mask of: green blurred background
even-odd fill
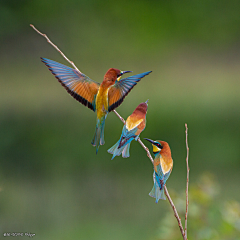
[[[190,194],[189,239],[240,239],[240,212],[236,221],[236,226],[229,221],[231,236],[227,233],[215,235],[207,234],[202,225],[211,226],[203,216],[201,224],[195,221],[194,214],[194,194],[202,183],[205,172],[213,177],[220,190],[217,198],[211,198],[212,206],[219,206],[217,214],[213,213],[210,218],[215,233],[222,225],[216,221],[225,216],[222,210],[226,201],[233,201],[239,208],[240,194],[239,188],[240,176],[240,133],[239,129],[240,107],[240,2],[236,0],[169,1],[143,0],[136,1],[50,0],[0,0],[0,157],[0,234],[18,232],[36,233],[35,239],[87,239],[121,240],[136,239],[143,240],[168,239],[157,230],[170,218],[175,219],[167,201],[161,201],[157,204],[147,195],[152,187],[152,166],[145,152],[137,142],[132,143],[130,152],[131,157],[127,159],[118,157],[111,161],[111,155],[106,151],[119,139],[123,124],[112,112],[107,118],[105,132],[105,145],[100,147],[98,156],[90,143],[94,133],[96,117],[94,113],[72,98],[67,93],[41,62],[39,57],[45,57],[69,65],[59,53],[28,25],[33,24],[53,41],[80,70],[94,80],[101,82],[106,71],[111,67],[123,70],[131,70],[135,74],[151,70],[151,74],[143,79],[133,90],[117,110],[126,119],[139,103],[149,99],[147,126],[141,137],[165,140],[171,145],[174,167],[167,184],[170,193],[176,201],[185,200],[186,169],[185,122],[189,127],[190,167]],[[173,239],[182,239],[179,230]],[[144,143],[151,149],[150,143]],[[180,216],[184,219],[184,210]],[[204,203],[199,208],[205,209]],[[173,220],[175,227],[177,222]]]

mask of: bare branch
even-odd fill
[[[165,194],[167,197],[172,208],[174,212],[174,216],[175,216],[178,222],[179,227],[184,240],[187,240],[187,236],[186,238],[184,231],[181,221],[181,220],[179,216],[175,206],[168,192],[166,185],[164,187]]]
[[[78,71],[81,73],[81,71],[77,68],[73,62],[69,60],[57,46],[51,42],[49,38],[48,39],[47,35],[42,33],[33,26],[35,25],[30,24],[30,25],[35,31],[41,35],[46,38],[47,42],[51,44],[65,59],[66,60]]]
[[[144,145],[140,139],[140,136],[137,141],[138,141],[147,153],[147,155],[151,161],[152,163],[153,164],[154,164],[154,160],[153,159],[148,148]]]
[[[116,110],[113,110],[113,111],[121,121],[125,124],[125,120],[119,115],[121,114],[118,114]]]
[[[187,171],[187,176],[186,191],[186,206],[185,221],[185,235],[187,239],[187,224],[188,208],[189,202],[188,198],[188,194],[189,178],[189,169],[190,171],[189,166],[188,160],[189,154],[188,139],[188,128],[186,123],[185,126],[186,132],[185,130],[186,138],[186,143],[187,155],[186,159]]]

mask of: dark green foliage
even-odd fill
[[[233,200],[224,200],[222,197],[225,191],[217,181],[212,174],[206,173],[199,178],[198,183],[190,185],[189,198],[190,203],[189,205],[188,228],[188,239],[194,239],[198,240],[202,239],[207,240],[239,240],[240,232],[240,202]],[[180,235],[178,226],[172,212],[172,209],[169,208],[169,212],[165,216],[164,220],[160,221],[159,228],[157,234],[160,239],[170,240],[171,239],[182,239],[182,236]],[[185,194],[173,193],[173,200],[178,210],[183,223],[184,224],[186,204],[184,201],[185,197]]]

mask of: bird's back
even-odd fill
[[[138,106],[128,118],[127,117],[126,123],[126,127],[128,131],[132,130],[132,129],[137,127],[140,131],[140,132],[145,128],[146,120],[146,115],[147,105],[146,103],[142,103],[138,105]]]
[[[126,123],[126,127],[128,131],[130,131],[135,128],[139,126],[143,121],[145,119],[143,119],[138,116],[135,116],[131,115],[127,118]]]

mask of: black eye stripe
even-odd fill
[[[159,143],[158,142],[156,146],[161,149],[163,148],[161,144]]]

